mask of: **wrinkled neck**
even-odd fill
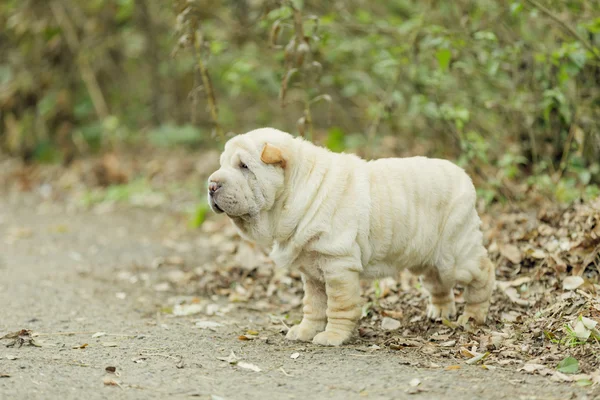
[[[306,217],[305,212],[315,199],[323,178],[326,174],[327,164],[319,161],[329,159],[321,155],[321,149],[309,142],[299,141],[294,157],[290,170],[286,172],[286,181],[284,186],[288,189],[278,199],[278,208],[276,213],[272,213],[274,225],[274,241],[280,243],[284,243],[288,241],[294,236],[301,221]]]

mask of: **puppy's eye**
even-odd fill
[[[248,167],[245,163],[241,162],[240,161],[239,168],[242,169],[248,169]]]

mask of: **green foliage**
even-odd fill
[[[579,364],[578,360],[574,358],[569,356],[559,362],[557,366],[557,370],[560,372],[570,374],[574,374],[578,372],[579,372]]]
[[[204,200],[198,204],[189,221],[190,228],[196,229],[200,227],[204,223],[207,213],[211,210],[206,200]]]
[[[209,133],[238,133],[266,124],[303,135],[335,151],[355,151],[367,157],[393,153],[384,138],[393,136],[406,155],[417,149],[429,155],[454,159],[476,176],[482,170],[488,175],[479,186],[486,200],[503,200],[507,186],[524,184],[565,202],[598,194],[600,147],[600,2],[546,0],[543,10],[531,1],[420,2],[415,0],[396,0],[388,2],[247,1],[217,3],[206,0],[161,2],[122,0],[40,2],[31,0],[10,0],[0,3],[0,53],[7,56],[0,59],[0,147],[8,152],[46,161],[68,160],[75,154],[143,140],[158,146],[208,147],[215,144]]]
[[[334,127],[334,128],[329,129],[326,141],[325,142],[325,146],[330,150],[336,152],[342,152],[346,149],[345,142],[345,135],[341,128]]]
[[[145,179],[137,179],[125,184],[112,185],[104,189],[96,189],[86,192],[81,199],[82,205],[87,207],[104,202],[126,202],[136,205],[139,201],[147,203],[151,201],[156,201],[159,196],[158,202],[162,202],[164,194],[154,191],[151,187],[149,182]]]
[[[166,124],[154,129],[149,132],[148,137],[151,144],[162,147],[184,146],[191,147],[197,146],[202,143],[204,136],[199,128],[188,124],[181,126],[175,126],[170,124]]]

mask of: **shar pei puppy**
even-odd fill
[[[226,213],[244,238],[272,248],[270,255],[278,267],[295,267],[301,272],[304,285],[303,320],[287,332],[287,338],[332,346],[340,345],[349,340],[361,315],[360,278],[374,278],[394,274],[405,268],[419,277],[430,298],[426,313],[430,319],[451,318],[456,312],[453,288],[457,282],[464,286],[465,308],[458,321],[462,325],[473,319],[476,323],[485,323],[495,279],[495,269],[482,242],[481,222],[476,210],[476,193],[473,183],[464,170],[449,161],[422,157],[381,159],[366,161],[354,155],[333,153],[303,139],[272,128],[262,128],[234,137],[227,142],[220,158],[220,168],[210,176],[208,184],[210,206],[215,213]]]

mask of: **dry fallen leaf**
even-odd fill
[[[7,344],[6,347],[13,347],[18,344],[19,349],[25,344],[30,345],[37,347],[42,347],[40,343],[36,341],[33,337],[33,331],[26,329],[22,329],[22,330],[4,335],[0,340],[5,339],[14,339],[11,343]]]
[[[383,330],[387,330],[390,331],[400,329],[401,325],[400,321],[397,320],[392,318],[386,317],[382,318],[381,327]]]
[[[484,353],[480,353],[466,361],[467,364],[475,364],[483,360],[489,356],[491,354],[488,352]]]
[[[512,282],[497,281],[497,285],[512,302],[519,305],[524,306],[533,306],[536,302],[533,300],[526,300],[521,298],[516,288],[512,286]]]
[[[222,324],[212,321],[201,320],[196,322],[195,326],[198,328],[203,329],[209,329],[215,331],[217,330],[215,328],[223,326]]]
[[[200,313],[204,310],[204,306],[200,304],[194,303],[190,304],[176,304],[173,308],[172,314],[176,316],[185,316],[192,315]]]
[[[179,266],[184,265],[185,261],[184,260],[181,256],[170,256],[165,259],[165,263],[167,264]]]
[[[522,261],[522,257],[521,252],[516,246],[508,244],[500,247],[500,251],[501,255],[507,258],[510,262],[514,264],[518,264]]]
[[[575,334],[577,338],[583,341],[587,341],[594,331],[598,335],[598,331],[595,328],[597,324],[597,321],[584,317],[579,317],[575,325],[572,329]]]
[[[451,365],[444,368],[444,369],[448,371],[452,370],[456,370],[461,369],[461,366],[459,365]]]
[[[536,372],[538,372],[542,375],[549,375],[553,373],[555,371],[553,371],[544,365],[542,364],[536,364],[530,363],[532,364],[526,364],[522,367],[517,370],[519,371],[523,371],[532,374]]]
[[[534,250],[529,252],[529,255],[534,258],[536,259],[540,259],[541,260],[546,258],[546,254],[543,250],[539,249],[534,249]]]
[[[107,376],[103,378],[103,381],[104,385],[109,386],[117,386],[123,389],[119,382],[113,379],[108,376]]]
[[[398,310],[382,310],[381,315],[385,317],[389,317],[397,320],[402,319],[404,314],[402,311]]]
[[[261,372],[261,369],[257,366],[253,364],[241,361],[242,362],[238,362],[237,365],[238,366],[242,368],[251,370],[255,372]]]
[[[557,382],[573,382],[574,378],[561,372],[557,371],[553,371],[552,375],[551,375],[550,379]]]
[[[232,350],[230,354],[228,357],[218,357],[216,358],[222,361],[225,361],[231,364],[236,364],[239,359]]]
[[[72,349],[86,349],[84,348],[88,347],[88,343],[84,343],[84,344],[72,347],[74,348]]]
[[[564,290],[574,290],[581,286],[584,282],[584,279],[580,276],[567,276],[563,281],[562,286]]]
[[[398,350],[402,349],[406,347],[422,347],[423,343],[416,340],[407,339],[403,338],[398,338],[397,340],[396,338],[396,343],[392,343],[389,345],[390,349],[394,350]]]

